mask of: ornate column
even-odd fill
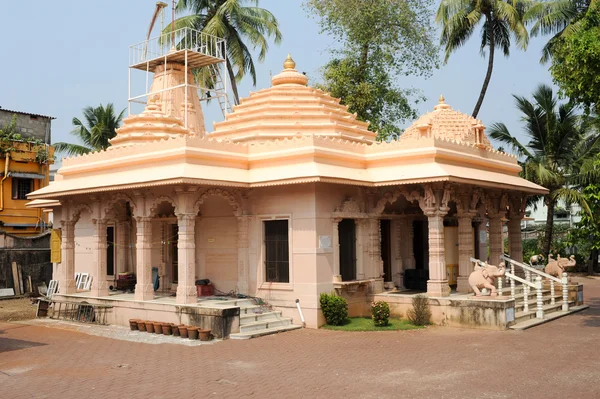
[[[91,287],[91,295],[99,297],[102,296],[108,296],[109,293],[107,279],[107,223],[106,219],[93,219],[94,228],[92,248],[93,260],[93,279]]]
[[[510,257],[516,261],[523,262],[523,252],[521,228],[521,222],[525,214],[526,202],[526,198],[513,198],[511,202],[510,210],[509,214],[508,231],[509,249]]]
[[[340,218],[333,218],[332,221],[333,229],[332,238],[333,260],[333,282],[341,282],[342,278],[340,268],[340,253],[339,230],[339,223],[343,220]]]
[[[368,219],[368,253],[369,263],[368,267],[367,278],[380,278],[383,274],[383,262],[381,256],[381,236],[380,219],[372,217]]]
[[[503,225],[501,217],[498,213],[490,214],[489,223],[490,248],[490,252],[489,263],[492,265],[498,265],[500,261],[500,257],[503,252]]]
[[[136,222],[137,235],[136,248],[136,277],[137,281],[135,289],[135,300],[142,301],[154,299],[154,290],[152,282],[151,244],[152,238],[152,218],[140,216],[135,218]]]
[[[129,240],[129,230],[130,228],[129,221],[118,221],[116,225],[116,268],[115,273],[121,272],[129,271],[129,253],[130,249]]]
[[[197,303],[197,293],[195,285],[195,224],[196,214],[190,213],[184,214],[177,214],[178,224],[178,241],[177,245],[178,255],[178,282],[176,303],[183,304]]]
[[[248,294],[248,286],[249,240],[249,222],[250,216],[243,215],[237,217],[238,224],[237,225],[237,237],[238,259],[238,288],[241,294]]]
[[[447,188],[443,190],[438,189],[434,192],[431,186],[426,186],[424,197],[419,200],[421,208],[428,219],[429,262],[429,279],[427,282],[427,296],[449,296],[450,292],[450,288],[448,284],[445,260],[444,229],[443,220],[449,209],[447,205],[450,195],[450,190]]]
[[[75,244],[75,238],[74,233],[75,221],[69,220],[61,220],[61,237],[62,241],[61,246],[61,259],[59,275],[59,292],[62,294],[72,294],[76,292],[76,286],[74,278],[75,272],[74,262],[75,254],[74,250]]]
[[[405,251],[406,256],[403,263],[405,269],[414,269],[416,266],[416,262],[414,254],[414,227],[413,222],[414,222],[413,218],[408,218],[406,222],[406,230],[407,234],[406,247],[406,253]]]
[[[473,213],[469,212],[459,212],[458,217],[458,234],[459,256],[459,271],[457,279],[457,292],[470,292],[470,287],[468,283],[468,278],[472,270],[470,259],[473,255],[474,258],[473,250],[474,246],[473,239],[473,229],[472,225],[473,217]]]

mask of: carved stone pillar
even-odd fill
[[[178,241],[177,245],[178,255],[178,282],[176,303],[181,304],[188,304],[197,303],[197,291],[195,285],[195,224],[196,214],[178,214]]]
[[[356,226],[357,244],[356,274],[356,280],[365,280],[365,267],[364,263],[365,253],[365,247],[369,247],[365,243],[365,232],[367,224],[367,219],[356,219],[355,222]]]
[[[380,278],[383,274],[383,262],[381,256],[381,235],[380,220],[376,218],[370,218],[368,221],[368,245],[369,265],[368,267],[367,278]]]
[[[489,223],[490,252],[489,263],[496,266],[500,263],[500,257],[503,253],[503,249],[504,245],[503,240],[503,223],[501,218],[501,214],[496,213],[494,214],[490,214]]]
[[[340,253],[339,230],[339,223],[343,220],[340,218],[333,218],[332,221],[333,228],[332,237],[333,261],[333,282],[341,282],[342,278],[340,268]]]
[[[473,230],[472,226],[473,216],[471,213],[465,212],[458,215],[458,234],[459,256],[459,271],[457,279],[457,292],[470,292],[470,287],[468,283],[468,278],[472,270],[470,258],[474,257],[473,250],[474,245],[473,240]]]
[[[523,251],[521,229],[521,222],[522,216],[514,215],[516,216],[512,216],[508,223],[509,250],[510,256],[513,259],[520,262],[523,262]]]
[[[249,246],[249,216],[244,215],[237,218],[238,221],[237,230],[238,265],[238,288],[241,294],[248,294],[248,290]]]
[[[429,264],[429,279],[427,282],[427,292],[428,296],[449,296],[450,292],[450,288],[448,284],[445,258],[444,231],[443,219],[448,210],[427,210],[423,213],[428,217]]]
[[[122,272],[130,271],[129,264],[129,251],[131,250],[129,241],[130,227],[130,221],[118,221],[116,225],[116,268],[115,273]]]
[[[152,300],[154,297],[154,290],[152,280],[152,272],[151,253],[152,247],[151,243],[152,239],[152,218],[148,217],[135,217],[137,233],[136,250],[136,277],[137,281],[135,289],[135,300],[141,301]]]
[[[97,297],[104,296],[108,296],[109,292],[107,280],[107,221],[104,219],[93,219],[94,228],[92,248],[93,258],[93,279],[91,287],[91,295]]]
[[[61,237],[62,241],[61,246],[61,260],[59,272],[59,292],[62,294],[72,294],[76,292],[76,286],[74,278],[75,272],[74,262],[75,254],[74,250],[75,244],[75,238],[74,233],[75,221],[61,221]]]
[[[414,224],[413,226],[414,219],[408,218],[406,221],[406,226],[407,238],[405,242],[406,248],[406,253],[405,251],[406,256],[403,263],[405,269],[415,269],[416,265],[416,262],[414,254]]]

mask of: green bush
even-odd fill
[[[335,295],[334,293],[330,294],[322,293],[320,296],[320,301],[321,309],[326,320],[327,324],[332,325],[338,326],[343,324],[348,317],[348,306],[346,300],[342,297]]]
[[[383,301],[379,301],[373,303],[371,307],[372,314],[372,318],[373,322],[376,327],[380,327],[387,326],[389,323],[390,309],[388,303]]]
[[[424,295],[416,295],[412,301],[413,308],[407,312],[407,317],[412,324],[419,326],[430,324],[431,316],[431,312],[429,308],[428,298]]]

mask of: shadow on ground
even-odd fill
[[[586,304],[591,307],[583,313],[584,318],[583,323],[586,327],[600,327],[600,298],[596,297],[585,301]]]

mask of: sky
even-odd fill
[[[2,43],[0,61],[0,107],[56,117],[52,124],[52,141],[75,141],[71,134],[73,117],[80,117],[83,107],[113,102],[118,110],[126,108],[128,100],[128,56],[129,46],[144,40],[155,6],[156,0],[38,0],[28,1],[0,0]],[[255,56],[257,71],[257,84],[254,88],[250,79],[245,79],[239,87],[240,97],[246,97],[251,92],[270,86],[270,76],[280,72],[287,54],[291,53],[299,70],[307,73],[313,84],[319,76],[319,68],[330,59],[329,50],[339,45],[334,39],[321,33],[317,21],[306,13],[300,0],[260,0],[260,6],[271,11],[279,21],[284,41],[279,45],[271,44],[265,62],[260,64]],[[547,66],[539,64],[541,49],[547,38],[532,38],[526,53],[513,47],[510,58],[497,55],[490,86],[478,117],[488,126],[495,122],[504,122],[517,138],[524,138],[521,130],[520,116],[514,105],[513,94],[529,97],[540,83],[552,84]],[[428,101],[417,105],[419,115],[431,111],[442,94],[454,109],[470,114],[477,100],[486,71],[488,61],[479,53],[479,36],[476,35],[429,78],[402,78],[401,85],[420,89]],[[223,117],[216,102],[204,110],[208,131],[212,131],[212,121],[221,121]]]

